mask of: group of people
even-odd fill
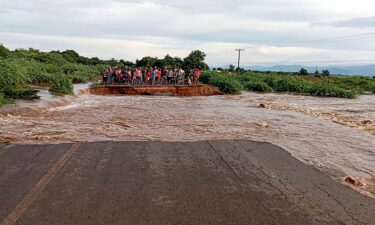
[[[174,68],[170,68],[166,67],[162,68],[154,67],[155,68],[149,67],[141,68],[139,67],[135,68],[125,67],[121,68],[117,67],[109,67],[104,71],[103,76],[103,84],[108,85],[197,85],[200,75],[200,70],[197,68],[190,68],[185,71],[181,68],[178,67]]]

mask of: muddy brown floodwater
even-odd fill
[[[34,102],[22,102],[0,109],[0,140],[12,143],[60,143],[81,141],[85,142],[98,141],[145,141],[145,140],[174,142],[219,139],[243,139],[270,142],[284,148],[299,160],[323,170],[336,179],[342,181],[347,175],[353,178],[344,183],[365,194],[375,197],[375,140],[374,136],[375,96],[363,96],[355,100],[330,98],[322,98],[288,95],[245,93],[239,96],[185,97],[135,96],[105,96],[84,94],[85,85],[76,86],[77,93],[83,93],[75,97],[62,97],[50,96],[46,90],[41,92],[42,99]],[[266,108],[260,108],[258,104],[264,104]]]

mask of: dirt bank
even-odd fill
[[[124,86],[118,85],[116,86],[110,86],[96,87],[89,90],[89,93],[93,94],[110,95],[116,95],[120,94],[129,95],[160,95],[181,96],[203,96],[220,95],[224,94],[213,87],[205,85],[189,86]]]

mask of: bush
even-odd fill
[[[17,85],[26,83],[29,80],[27,76],[27,71],[22,65],[22,61],[8,60],[6,60],[0,59],[0,89],[1,87]]]
[[[216,86],[222,92],[228,94],[239,94],[243,89],[244,88],[240,82],[228,76],[222,75],[220,76],[215,76],[212,81],[212,85]]]
[[[206,72],[202,72],[200,79],[201,82],[212,85],[216,87],[222,92],[228,94],[236,94],[240,93],[243,89],[243,87],[241,83],[232,76],[230,75],[222,75],[212,72],[204,71]]]
[[[5,104],[5,98],[4,94],[0,92],[0,106],[6,105]]]
[[[27,72],[26,71],[29,81],[32,83],[51,83],[53,79],[54,75],[53,74],[48,72],[47,70],[48,66],[45,64],[31,60],[33,61],[25,61],[23,64]]]
[[[62,74],[61,74],[57,76],[56,76],[53,82],[53,84],[50,90],[52,92],[64,94],[70,94],[70,95],[74,94],[74,90],[72,82],[72,80],[68,77]]]
[[[335,97],[350,98],[352,99],[357,97],[357,93],[353,91],[349,90],[341,89],[343,88],[338,87],[328,84],[321,84],[315,83],[310,86],[308,90],[309,93],[314,96],[329,97]]]
[[[262,81],[249,81],[244,85],[246,90],[252,91],[267,92],[273,92],[274,90],[266,83]]]
[[[4,94],[0,92],[0,107],[7,104],[11,104],[14,103],[14,99],[6,98]]]
[[[306,80],[302,77],[296,75],[258,72],[247,72],[239,76],[235,76],[230,74],[224,74],[212,71],[203,71],[201,78],[201,82],[213,85],[217,87],[225,93],[238,93],[245,88],[247,90],[265,92],[273,92],[271,91],[309,94],[314,96],[331,97],[354,98],[365,90],[374,92],[375,86],[375,82],[370,82],[372,79],[357,77],[341,78],[330,79],[322,81],[320,80]]]
[[[38,94],[37,96],[38,90],[29,87],[19,86],[9,86],[1,89],[1,91],[5,98],[16,99],[24,99],[28,100],[37,99],[39,98]]]
[[[199,79],[199,81],[206,84],[211,84],[212,86],[212,78],[213,80],[214,73],[212,73],[209,71],[202,71],[201,75]]]
[[[309,84],[309,82],[303,79],[298,77],[288,76],[281,76],[277,78],[275,78],[267,79],[268,83],[268,85],[274,89],[276,91],[281,92],[285,92],[304,93],[306,89],[306,88]]]

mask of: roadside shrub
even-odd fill
[[[68,94],[72,95],[74,94],[74,90],[72,82],[72,80],[68,77],[62,74],[61,74],[57,76],[56,76],[53,82],[53,84],[50,90],[52,92],[64,94]]]
[[[212,85],[216,86],[222,92],[228,94],[239,94],[243,89],[243,87],[241,83],[232,77],[224,75],[217,75],[215,76],[214,76],[212,81]]]
[[[222,75],[218,73],[214,72],[207,71],[203,71],[200,77],[200,81],[203,83],[212,85],[216,87],[222,92],[228,94],[239,94],[243,89],[243,85],[232,75],[226,74],[228,75]]]
[[[27,70],[21,65],[22,61],[10,60],[6,60],[0,59],[0,88],[6,86],[12,86],[21,84],[25,83],[29,80],[27,76]]]
[[[202,71],[201,75],[199,79],[199,81],[205,84],[208,84],[212,85],[212,82],[214,74],[209,71]]]
[[[335,97],[348,98],[352,99],[357,97],[357,93],[353,91],[349,90],[346,90],[332,85],[326,84],[319,84],[315,83],[310,86],[308,90],[309,93],[314,96],[329,97]]]
[[[90,81],[98,73],[96,68],[84,65],[79,64],[67,63],[62,68],[63,72],[69,76],[72,79],[73,83],[82,83]]]
[[[245,83],[244,87],[246,88],[244,89],[251,91],[268,92],[273,92],[274,90],[266,83],[262,81],[250,81],[246,83]]]
[[[48,83],[52,82],[54,75],[48,72],[47,69],[48,66],[45,64],[31,60],[33,61],[25,61],[23,65],[24,65],[30,83]]]
[[[5,98],[4,94],[0,92],[0,106],[6,105],[5,104]]]
[[[1,91],[5,98],[12,99],[23,99],[28,100],[37,99],[39,98],[38,94],[37,96],[38,90],[29,87],[19,86],[8,86],[6,87],[1,89]]]
[[[286,76],[284,77],[274,78],[270,80],[269,81],[268,85],[274,89],[275,91],[282,92],[287,92],[304,93],[306,89],[306,88],[309,84],[309,82],[304,80],[301,78],[294,77],[290,76]]]

